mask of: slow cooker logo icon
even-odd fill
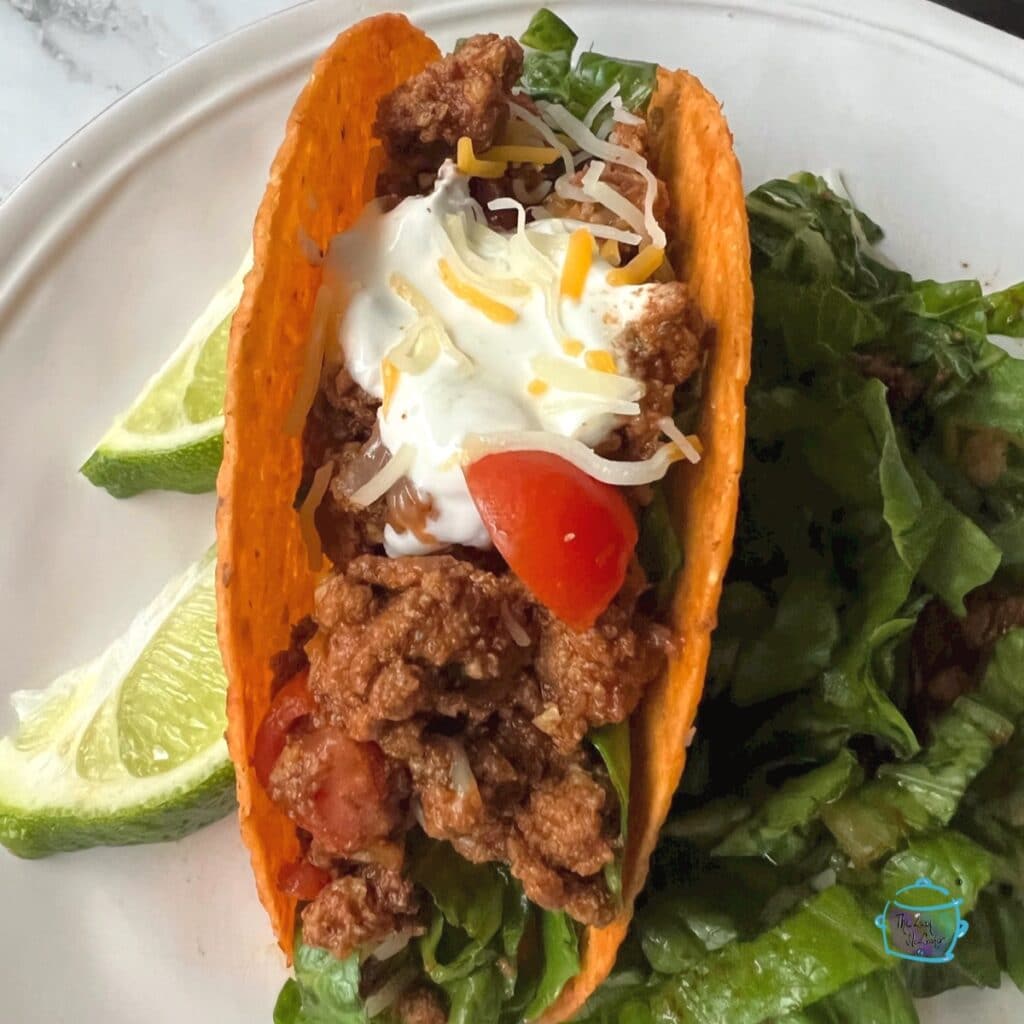
[[[928,963],[944,963],[954,959],[953,951],[958,941],[968,931],[968,922],[962,919],[960,909],[963,900],[950,895],[948,890],[922,876],[914,883],[899,890],[875,919],[875,923],[882,933],[885,952],[891,956],[907,960]]]

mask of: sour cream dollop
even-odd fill
[[[406,476],[433,507],[427,528],[435,544],[386,526],[384,547],[390,556],[424,554],[453,543],[486,549],[492,543],[468,491],[462,469],[462,448],[465,437],[511,431],[545,431],[595,446],[637,409],[645,385],[632,377],[613,344],[625,325],[642,313],[651,285],[610,285],[605,278],[612,266],[595,253],[579,301],[558,295],[559,280],[569,244],[570,230],[551,218],[513,233],[488,229],[481,207],[469,195],[469,181],[449,162],[442,166],[431,194],[408,198],[386,213],[374,202],[352,228],[334,238],[327,258],[343,270],[348,300],[336,340],[351,378],[382,403],[377,415],[381,440],[392,454],[409,445],[414,454]],[[475,282],[474,292],[504,307],[503,317],[495,319],[459,285]],[[395,363],[409,367],[409,347],[419,352],[412,369],[396,370]],[[616,373],[603,375],[593,367],[609,367],[613,358]],[[458,268],[471,268],[472,281],[465,281]],[[444,343],[437,345],[438,327],[444,331]],[[424,346],[434,354],[421,359]],[[409,331],[422,338],[413,344]]]

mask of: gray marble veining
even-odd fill
[[[0,0],[0,199],[60,143],[129,89],[200,47],[252,21],[291,5],[294,0]]]

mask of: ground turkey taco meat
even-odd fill
[[[662,262],[655,279],[614,283],[608,274],[651,243],[597,202],[564,202],[549,191],[562,165],[508,162],[495,177],[479,178],[460,171],[454,150],[467,138],[477,156],[501,142],[516,104],[538,117],[536,106],[511,92],[522,68],[523,52],[513,39],[477,35],[382,100],[375,127],[387,157],[377,185],[381,200],[328,254],[354,281],[337,345],[329,346],[303,438],[304,470],[297,508],[319,481],[314,526],[331,567],[317,590],[313,618],[295,627],[291,649],[277,658],[279,750],[266,779],[269,794],[299,828],[304,852],[288,890],[302,899],[304,940],[343,957],[397,934],[422,934],[429,902],[404,875],[407,838],[419,831],[470,861],[504,863],[532,902],[590,925],[608,924],[618,907],[605,875],[621,852],[620,806],[601,757],[586,737],[596,728],[626,721],[664,668],[670,632],[655,620],[644,574],[629,553],[616,589],[587,628],[573,628],[541,601],[494,547],[462,474],[458,447],[492,431],[532,431],[584,445],[615,467],[663,456],[679,387],[700,370],[712,334],[686,289]],[[567,266],[569,230],[557,226],[567,216],[597,232],[576,300],[561,301],[561,336],[541,287],[517,282],[523,241],[533,249],[533,266]],[[643,174],[611,162],[601,178],[642,212],[647,186]],[[416,988],[402,996],[401,1019],[429,1024],[445,1019],[435,992]],[[646,158],[646,128],[618,123],[610,141]],[[647,487],[616,487],[614,500],[636,513]],[[653,210],[664,219],[668,191],[654,180]],[[590,157],[580,154],[571,184],[579,189]],[[486,260],[472,246],[491,246]]]

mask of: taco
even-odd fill
[[[302,1020],[302,1003],[346,991],[366,1015],[401,1021],[567,1020],[611,969],[684,764],[732,537],[742,451],[752,303],[741,175],[719,105],[692,74],[585,52],[573,62],[576,37],[558,17],[541,10],[520,41],[487,33],[461,41],[447,57],[401,15],[380,15],[349,28],[319,60],[291,115],[254,228],[254,266],[232,327],[219,513],[219,631],[229,682],[229,743],[237,771],[241,823],[263,904],[300,978],[282,996],[280,1019]],[[339,984],[316,987],[314,972],[338,971]]]

